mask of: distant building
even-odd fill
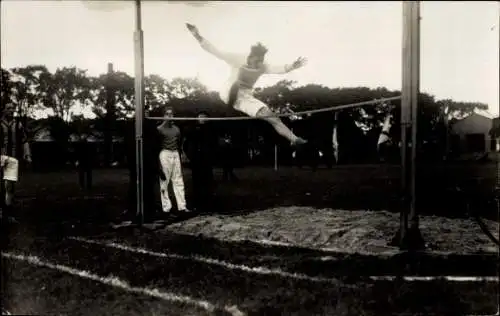
[[[53,142],[54,140],[49,129],[45,127],[41,127],[43,128],[39,128],[33,136],[32,142]]]
[[[450,149],[454,156],[465,157],[473,157],[479,155],[483,155],[498,152],[500,147],[500,136],[498,133],[494,134],[494,127],[498,122],[499,118],[494,119],[475,113],[461,120],[454,122],[450,127]]]

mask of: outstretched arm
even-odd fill
[[[307,59],[303,58],[304,57],[300,57],[291,64],[281,65],[266,65],[266,74],[285,74],[294,70],[302,67],[307,63]]]
[[[196,26],[192,25],[193,24],[185,23],[188,29],[199,43],[202,48],[209,53],[231,65],[239,66],[238,63],[240,63],[239,56],[231,53],[225,52],[219,49],[203,37],[200,34]]]

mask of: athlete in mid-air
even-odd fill
[[[260,117],[271,124],[277,133],[289,140],[292,145],[301,145],[306,143],[307,141],[295,135],[267,105],[253,96],[253,87],[261,75],[268,74],[285,74],[301,67],[305,65],[306,59],[301,57],[289,65],[273,66],[265,63],[264,59],[268,50],[260,42],[253,46],[248,54],[235,54],[222,51],[218,49],[211,43],[201,36],[196,26],[186,23],[188,29],[198,41],[203,49],[208,52],[227,63],[231,68],[231,74],[227,91],[221,94],[221,99],[229,106],[252,117]]]

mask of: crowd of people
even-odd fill
[[[160,195],[163,215],[192,211],[201,212],[208,211],[212,206],[214,187],[214,178],[213,171],[217,149],[225,159],[218,164],[223,166],[223,180],[235,181],[231,136],[226,133],[221,137],[204,119],[209,115],[205,112],[198,113],[198,121],[188,128],[181,130],[171,119],[174,114],[172,107],[164,107],[164,121],[158,125],[146,124],[146,134],[148,141],[144,149],[146,159],[144,164],[145,204],[154,209],[154,205],[150,204],[156,200],[153,183],[159,181]],[[18,180],[20,165],[31,162],[31,152],[26,129],[14,116],[15,108],[11,103],[4,107],[0,121],[0,135],[1,163],[0,167],[1,191],[1,198],[0,217],[2,222],[17,223],[18,219],[14,207],[14,193],[15,185]],[[91,144],[83,133],[74,144],[73,152],[81,190],[90,191],[92,187],[92,171],[95,152]],[[183,169],[182,161],[186,161],[192,172],[192,198],[190,202],[186,203]],[[129,161],[131,190],[129,194],[135,204],[136,162],[132,159]],[[169,184],[174,192],[177,212],[172,212],[172,204],[169,195]],[[129,152],[129,158],[135,158],[135,148]]]

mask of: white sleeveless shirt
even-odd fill
[[[221,93],[221,99],[226,103],[228,102],[230,89],[235,83],[239,85],[239,89],[248,93],[252,91],[259,78],[264,74],[282,74],[287,73],[289,68],[285,65],[274,66],[264,63],[263,67],[259,69],[255,69],[247,67],[247,55],[228,53],[229,52],[224,52],[218,49],[205,39],[203,39],[200,44],[204,50],[224,61],[231,67],[231,71],[229,79],[223,90]]]

